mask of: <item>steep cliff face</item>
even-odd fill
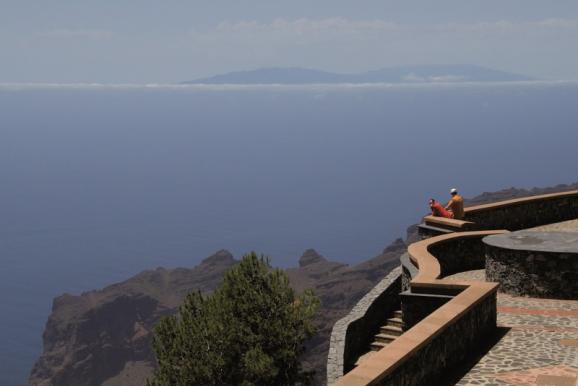
[[[192,290],[211,291],[221,283],[224,272],[237,262],[228,251],[220,251],[192,269],[181,268],[169,270],[161,268],[140,273],[124,282],[112,285],[101,290],[88,292],[79,296],[65,295],[56,298],[43,336],[44,352],[33,368],[28,385],[41,386],[97,386],[142,386],[154,368],[155,362],[151,346],[152,329],[163,315],[174,313],[185,297]],[[354,267],[329,261],[313,250],[307,250],[299,260],[299,267],[286,270],[293,286],[298,292],[312,287],[321,299],[322,308],[317,317],[318,333],[309,343],[303,361],[305,368],[317,370],[316,384],[323,384],[330,331],[335,321],[341,317],[384,275],[396,265],[405,245],[399,240],[376,257]]]
[[[195,289],[210,291],[220,284],[225,271],[237,262],[228,251],[220,251],[192,269],[176,269],[170,270],[159,268],[153,271],[145,271],[124,282],[112,285],[101,290],[88,292],[79,296],[63,295],[54,300],[52,311],[43,334],[44,352],[33,368],[29,381],[29,385],[128,385],[143,385],[145,376],[150,374],[155,359],[150,347],[151,329],[163,315],[174,312],[187,293]]]

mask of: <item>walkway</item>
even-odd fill
[[[498,294],[498,319],[499,335],[494,342],[487,342],[491,347],[475,364],[471,363],[466,373],[458,374],[454,379],[456,385],[463,386],[478,385],[495,386],[499,385],[578,386],[578,300],[561,300],[539,299]],[[460,273],[448,277],[448,279],[485,281],[485,270],[479,270]],[[570,226],[563,225],[554,231],[572,228],[578,230],[578,221],[574,221]]]

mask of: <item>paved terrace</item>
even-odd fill
[[[493,342],[487,342],[494,346],[482,356],[473,367],[466,365],[468,373],[455,374],[450,382],[460,386],[481,385],[501,385],[578,386],[578,300],[556,300],[516,297],[498,293],[498,334]],[[448,279],[485,281],[485,270],[463,272],[446,278]]]
[[[578,300],[556,300],[516,297],[498,293],[498,333],[496,337],[497,343],[488,351],[464,374],[455,374],[453,381],[458,386],[483,385],[499,385],[578,386]],[[544,232],[557,232],[578,233],[578,219],[534,228],[527,231]],[[485,281],[485,270],[478,270],[455,274],[446,279]]]

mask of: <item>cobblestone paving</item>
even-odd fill
[[[498,326],[503,328],[507,333],[455,384],[461,386],[479,385],[494,386],[503,385],[578,386],[578,301],[539,299],[498,294]],[[484,271],[478,270],[453,275],[446,278],[452,280],[485,280]]]

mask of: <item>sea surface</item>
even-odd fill
[[[24,386],[33,363],[41,352],[43,330],[54,297],[65,292],[75,294],[102,287],[154,267],[191,267],[219,249],[227,248],[237,257],[252,250],[270,255],[275,266],[295,266],[305,248],[314,248],[330,259],[353,264],[376,255],[425,213],[430,196],[445,202],[450,187],[457,187],[465,197],[509,187],[547,186],[578,181],[578,83],[567,82],[530,82],[509,84],[334,86],[193,87],[76,85],[64,86],[0,85],[0,386]]]

